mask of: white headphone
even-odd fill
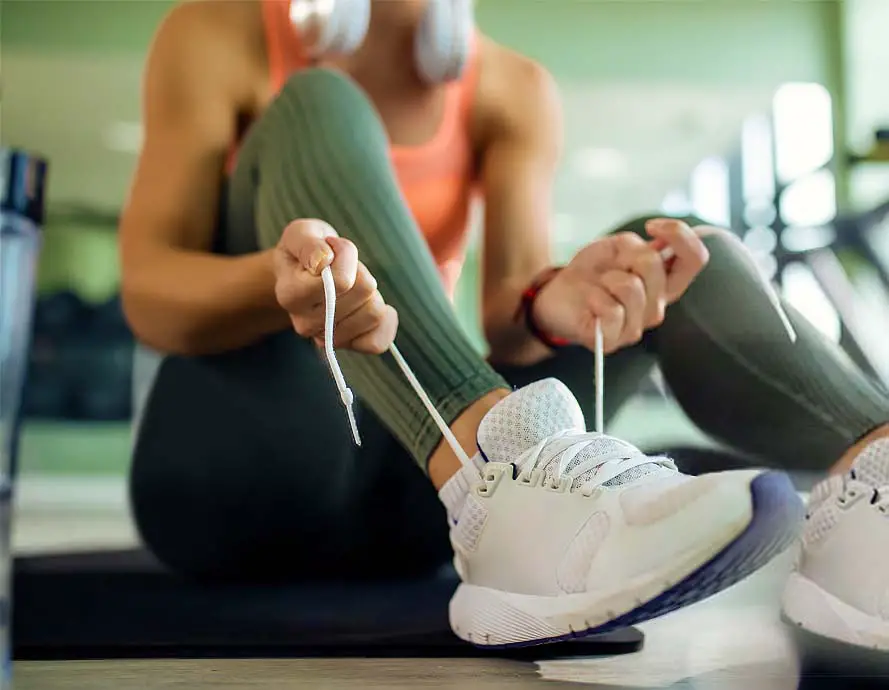
[[[426,82],[433,85],[455,80],[461,76],[468,61],[474,28],[473,0],[428,0],[414,43],[414,57],[417,71]],[[372,0],[291,0],[289,14],[291,22],[303,41],[309,56],[316,60],[326,56],[351,54],[359,48],[365,37],[369,26]]]

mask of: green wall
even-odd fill
[[[160,20],[175,3],[165,0],[7,0],[4,4],[0,33],[3,51],[23,50],[70,54],[132,55],[144,53]]]

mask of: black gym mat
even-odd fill
[[[447,618],[447,604],[458,582],[454,571],[446,569],[424,580],[353,584],[330,583],[271,586],[198,586],[171,575],[146,551],[136,550],[18,558],[14,570],[13,641],[16,660],[174,657],[179,658],[349,656],[400,657],[442,657],[491,655],[459,640],[450,631]],[[507,653],[498,652],[498,656],[529,659],[626,654],[642,649],[643,633],[630,628],[614,633]]]

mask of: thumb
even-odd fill
[[[300,219],[292,222],[286,227],[279,244],[285,251],[295,258],[301,267],[313,275],[318,276],[325,267],[330,265],[334,259],[334,252],[327,240],[338,237],[335,231],[327,222],[315,219]]]

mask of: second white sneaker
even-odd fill
[[[845,476],[835,476],[816,486],[811,495],[808,515],[796,567],[785,589],[783,607],[785,616],[792,622],[816,635],[866,648],[889,651],[889,438],[872,442],[858,457],[851,472]]]
[[[680,474],[668,458],[648,457],[627,442],[587,432],[580,407],[566,386],[551,378],[514,392],[489,411],[479,428],[477,468],[464,468],[441,492],[449,511],[456,566],[462,581],[450,604],[450,622],[457,636],[480,646],[505,647],[545,643],[639,623],[711,596],[757,570],[794,541],[804,508],[788,478],[780,473],[752,471],[718,473],[695,478]]]

